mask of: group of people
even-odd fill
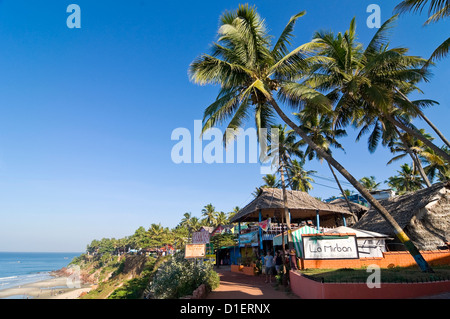
[[[270,250],[269,251],[268,249],[267,254],[264,258],[265,264],[266,283],[271,283],[272,281],[272,277],[281,271],[281,267],[283,266],[283,255],[281,251],[276,252],[275,256],[272,256]]]

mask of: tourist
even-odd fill
[[[275,262],[275,267],[277,274],[279,274],[281,270],[283,264],[282,253],[283,252],[279,251],[276,253]]]
[[[271,254],[269,249],[266,256],[264,259],[265,263],[266,283],[270,282],[271,284],[272,280],[272,277],[274,273],[275,267],[275,259]]]

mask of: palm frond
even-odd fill
[[[449,38],[446,40],[434,50],[426,64],[423,66],[426,67],[430,64],[441,59],[445,57],[449,54],[450,46],[450,38]]]
[[[291,17],[288,23],[281,34],[272,51],[272,55],[276,57],[277,60],[279,60],[285,55],[288,53],[288,48],[287,50],[288,45],[291,45],[291,42],[290,42],[293,37],[292,33],[294,29],[296,23],[299,18],[304,16],[306,13],[306,11],[303,11]]]

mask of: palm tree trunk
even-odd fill
[[[282,235],[282,245],[283,259],[282,257],[283,264],[282,281],[283,285],[287,286],[287,279],[286,272],[287,274],[286,260],[285,255],[286,257],[285,242],[284,237],[285,239],[284,232],[284,223],[285,219],[283,214],[281,214]]]
[[[450,143],[438,128],[427,118],[423,112],[421,112],[419,113],[421,117],[436,133],[445,144],[449,147],[450,147]]]
[[[357,217],[353,212],[350,202],[341,185],[331,165],[327,162],[328,165],[340,190],[346,201],[350,211],[353,215],[357,218]]]
[[[415,107],[417,112],[418,112],[420,117],[430,126],[445,144],[449,147],[450,147],[450,143],[438,128],[432,123],[418,107]],[[396,89],[397,93],[398,93],[407,101],[412,105],[414,105],[407,97],[405,94],[400,91],[401,90]]]
[[[285,164],[283,161],[280,166],[281,183],[283,196],[284,210],[285,219],[288,231],[288,245],[290,250],[293,249],[293,245],[291,229],[291,223],[288,209],[287,196],[285,181],[284,172],[284,168]]]
[[[402,134],[398,131],[397,127],[394,128],[394,129],[404,145],[407,152],[410,156],[412,159],[414,164],[417,168],[422,178],[428,187],[431,187],[431,184],[428,178],[423,169],[423,167],[420,161],[411,150],[409,145],[407,141],[404,138]]]
[[[271,95],[266,97],[282,120],[292,128],[311,147],[332,166],[337,169],[340,174],[350,182],[371,205],[375,208],[394,230],[394,232],[399,239],[405,246],[423,272],[433,272],[433,271],[420,252],[396,221],[389,213],[351,174],[338,162],[330,155],[314,143],[312,139],[291,120],[281,109]]]
[[[417,155],[411,153],[410,155],[415,163],[416,163],[417,170],[418,170],[427,187],[428,188],[432,186],[424,170],[419,158],[418,159]]]
[[[411,135],[415,137],[421,141],[426,145],[436,152],[438,155],[445,159],[445,160],[450,162],[450,155],[434,144],[428,139],[419,132],[416,130],[412,129],[403,123],[402,123],[396,119],[389,115],[385,115],[386,119],[390,121],[393,124],[406,132]]]

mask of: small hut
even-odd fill
[[[347,224],[351,226],[357,222],[369,209],[369,208],[360,204],[350,201],[349,201],[351,209],[354,215],[355,214],[357,218],[351,218],[347,220]],[[343,198],[339,198],[329,202],[329,204],[340,206],[348,210],[350,210],[348,206],[347,201]]]
[[[305,220],[316,220],[316,223],[320,222],[320,226],[327,227],[335,227],[341,225],[345,225],[345,219],[354,216],[349,210],[341,206],[325,203],[311,196],[305,192],[299,191],[286,190],[287,194],[287,205],[291,218],[291,223],[299,223]],[[257,222],[263,219],[275,218],[280,221],[283,213],[284,216],[284,205],[282,189],[274,188],[262,188],[260,195],[238,212],[231,220],[232,223],[237,222]]]
[[[287,208],[289,212],[291,224],[298,224],[304,221],[316,220],[316,229],[323,227],[335,227],[341,225],[346,225],[346,218],[354,216],[348,210],[342,207],[325,203],[315,198],[304,192],[298,191],[286,190],[287,194]],[[283,221],[285,212],[285,208],[282,189],[274,188],[262,188],[261,194],[238,212],[231,220],[232,223],[238,222],[240,227],[241,222],[261,222],[270,218],[278,223]],[[256,232],[254,232],[258,239],[256,243],[259,243],[258,251],[255,255],[261,257],[264,246],[264,238],[261,228]],[[268,245],[272,245],[273,236],[266,241]],[[241,245],[242,236],[239,232],[239,245]],[[245,234],[246,237],[251,234]]]
[[[431,187],[427,188],[408,194],[381,201],[380,202],[388,211],[397,222],[403,230],[420,250],[435,250],[445,246],[445,243],[450,241],[450,182],[433,184]],[[382,233],[396,238],[392,228],[376,210],[372,208],[352,227],[360,229]],[[391,243],[387,245],[390,250],[404,250],[403,245],[396,239]]]

